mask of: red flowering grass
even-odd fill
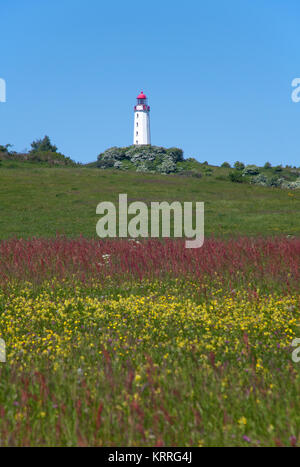
[[[163,279],[170,277],[189,279],[207,284],[207,280],[215,280],[224,286],[232,288],[239,285],[258,287],[275,287],[287,292],[298,289],[300,281],[300,238],[257,238],[241,237],[236,239],[222,240],[211,238],[206,240],[203,247],[199,249],[186,249],[184,240],[168,240],[149,239],[138,242],[125,240],[92,240],[81,237],[73,240],[62,237],[57,237],[52,239],[34,238],[28,240],[14,239],[0,242],[0,281],[2,285],[13,279],[19,281],[30,281],[37,283],[54,278],[59,280],[75,278],[86,283],[94,278],[100,282],[110,279],[115,280],[120,284],[125,281],[149,279]]]

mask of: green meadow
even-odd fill
[[[1,240],[12,237],[25,238],[33,236],[52,237],[58,233],[71,237],[82,235],[86,237],[96,237],[95,227],[97,222],[96,205],[102,201],[111,201],[117,203],[119,193],[128,193],[128,203],[138,200],[148,203],[152,201],[203,201],[205,205],[205,234],[209,236],[256,235],[288,235],[297,236],[300,232],[300,191],[265,187],[243,183],[233,183],[226,179],[228,169],[217,168],[213,175],[200,178],[175,175],[159,175],[84,168],[47,168],[21,163],[3,164],[0,169],[0,232]]]

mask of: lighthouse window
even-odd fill
[[[137,118],[139,118],[139,114],[137,112]]]
[[[138,130],[136,133],[136,136],[138,136]]]
[[[136,140],[136,144],[138,144],[138,140]]]
[[[138,121],[136,124],[136,127],[138,127]]]

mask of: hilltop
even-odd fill
[[[84,164],[78,163],[58,151],[56,146],[52,144],[49,137],[45,136],[44,138],[32,142],[30,151],[25,153],[18,153],[10,150],[10,145],[0,146],[0,168],[24,168],[37,167],[86,168],[102,170],[114,170],[120,172],[136,172],[140,174],[151,174],[174,175],[199,178],[205,177],[211,177],[219,181],[228,181],[239,184],[252,184],[267,187],[288,189],[289,190],[300,189],[300,168],[289,166],[273,166],[268,161],[261,167],[253,164],[247,165],[237,160],[232,167],[228,162],[224,162],[220,167],[209,164],[207,161],[201,162],[192,157],[184,158],[183,150],[175,147],[167,148],[156,146],[146,145],[122,147],[112,147],[100,154],[95,162]]]
[[[20,153],[10,150],[11,145],[0,146],[0,167],[13,168],[23,168],[27,166],[29,167],[33,165],[38,166],[51,167],[55,167],[59,166],[64,167],[75,167],[79,165],[69,157],[66,156],[57,151],[57,146],[52,145],[49,137],[45,136],[44,138],[32,142],[30,151],[28,152]]]
[[[227,179],[235,183],[248,183],[257,184],[263,186],[293,189],[300,188],[300,168],[288,166],[284,167],[280,166],[273,167],[268,161],[262,168],[255,165],[245,165],[243,162],[237,161],[232,168],[228,162],[224,162],[220,167],[209,165],[207,161],[201,163],[194,158],[184,159],[183,150],[175,147],[169,148],[155,146],[145,145],[143,146],[131,146],[122,148],[114,147],[108,149],[99,155],[96,162],[86,165],[86,167],[104,169],[114,169],[124,171],[131,171],[156,174],[176,174],[184,176],[191,176],[198,177],[215,175],[219,180],[223,180]]]
[[[131,146],[122,148],[114,147],[108,149],[103,153],[99,155],[97,161],[94,166],[102,169],[113,168],[120,170],[134,170],[138,172],[159,173],[165,174],[178,172],[181,170],[178,165],[178,163],[184,160],[182,150],[174,147],[168,148],[146,145],[141,146]]]

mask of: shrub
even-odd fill
[[[274,187],[281,187],[281,186],[285,179],[274,176],[267,180],[267,186]]]
[[[237,170],[232,172],[231,172],[228,177],[229,177],[230,181],[236,183],[244,183],[246,180],[243,176],[241,172],[242,171]]]
[[[284,182],[282,184],[282,188],[289,189],[300,189],[300,178],[296,180],[297,181],[291,182],[292,181]]]
[[[173,147],[166,150],[167,155],[171,157],[174,163],[183,161],[183,152],[181,149]]]
[[[176,165],[175,163],[170,156],[169,157],[164,159],[162,163],[157,168],[157,170],[161,173],[171,173],[176,171]]]
[[[244,176],[251,175],[258,175],[259,173],[259,168],[255,165],[247,165],[247,167],[243,170],[243,174]]]
[[[234,165],[234,167],[235,169],[240,171],[244,170],[245,166],[244,163],[237,161],[236,161]]]
[[[206,167],[204,170],[204,174],[207,176],[211,176],[213,173],[213,169],[209,167]]]
[[[268,183],[267,177],[263,174],[259,174],[251,179],[251,183],[261,185],[263,186],[267,186],[267,181]]]
[[[113,168],[122,169],[135,168],[136,172],[172,173],[178,171],[176,164],[183,161],[183,152],[181,149],[172,147],[167,149],[162,147],[146,145],[144,146],[132,146],[123,148],[113,147],[108,149],[103,153],[98,156],[97,165],[98,168]]]

